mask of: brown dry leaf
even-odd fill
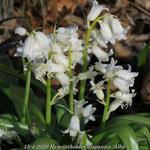
[[[150,74],[147,74],[144,78],[141,91],[141,97],[143,102],[147,104],[150,104]]]
[[[63,20],[63,24],[70,25],[76,24],[76,25],[84,27],[85,25],[84,19],[74,15],[68,15],[66,16],[65,16]]]
[[[136,4],[144,8],[149,11],[150,11],[150,0],[135,0],[135,4]]]
[[[121,8],[126,7],[129,3],[129,1],[127,0],[117,0],[115,6],[119,8]]]
[[[129,47],[125,46],[120,42],[117,42],[117,43],[113,45],[114,49],[115,49],[115,53],[118,58],[125,59],[131,59],[134,55],[134,54]]]
[[[87,0],[52,0],[50,3],[51,7],[50,5],[49,9],[53,7],[53,8],[59,12],[62,12],[64,8],[72,13],[75,11],[76,7],[80,5],[84,6],[86,4]]]

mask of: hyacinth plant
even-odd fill
[[[2,140],[7,140],[7,143],[15,139],[20,147],[24,147],[24,143],[22,140],[22,136],[32,135],[35,140],[30,143],[32,145],[25,145],[29,149],[34,149],[36,145],[46,145],[45,149],[58,149],[56,148],[51,148],[50,145],[75,145],[84,150],[89,149],[95,149],[91,146],[103,146],[98,149],[117,149],[118,147],[129,150],[138,150],[150,146],[150,135],[149,131],[150,125],[150,119],[147,118],[148,114],[125,115],[110,119],[111,113],[120,107],[124,109],[132,105],[132,99],[136,94],[133,88],[135,78],[139,74],[131,71],[131,67],[129,64],[127,69],[125,69],[116,63],[118,62],[113,58],[113,50],[106,51],[108,48],[108,44],[115,44],[116,41],[126,39],[127,30],[122,24],[117,17],[109,13],[108,8],[98,4],[97,0],[93,0],[93,5],[87,17],[87,24],[84,38],[78,38],[78,26],[62,27],[56,28],[54,32],[48,35],[36,30],[29,32],[24,27],[17,27],[14,33],[27,38],[23,41],[20,41],[15,54],[15,57],[22,57],[25,77],[26,75],[26,84],[24,92],[24,97],[22,97],[20,117],[19,118],[13,117],[2,116],[0,124],[1,129],[0,136]],[[46,93],[45,100],[38,102],[37,99],[33,101],[32,95],[31,84],[39,88]],[[93,129],[88,127],[87,124],[96,121],[98,124],[98,128]],[[97,60],[94,65],[90,65],[90,60],[94,54]],[[94,98],[89,102],[87,99],[87,93],[93,93]],[[60,86],[54,88],[52,82],[57,81]],[[93,104],[96,100],[98,105],[103,106],[103,110]],[[95,112],[100,112],[101,116],[96,118]],[[6,127],[7,131],[2,128]],[[76,68],[81,68],[80,70]]]

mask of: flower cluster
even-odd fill
[[[79,139],[80,139],[83,133],[83,131],[81,131],[80,124],[81,117],[83,119],[85,124],[87,124],[89,120],[94,121],[95,121],[95,116],[94,118],[93,114],[96,110],[96,108],[91,106],[93,105],[92,104],[88,104],[88,105],[84,107],[84,105],[88,102],[83,101],[85,100],[76,101],[75,99],[74,104],[74,114],[71,118],[70,123],[68,129],[63,132],[65,133],[69,133],[72,138],[73,136],[73,138],[77,136],[78,138]],[[87,140],[87,145],[91,145],[90,141]],[[81,143],[81,140],[77,140],[80,141]],[[81,144],[80,142],[79,144]]]
[[[127,29],[124,28],[116,16],[109,14],[108,9],[103,6],[99,5],[97,1],[94,0],[92,8],[87,17],[88,24],[87,27],[87,32],[91,36],[87,36],[86,40],[80,39],[77,32],[78,28],[77,26],[67,27],[65,28],[61,27],[57,29],[53,34],[47,35],[41,32],[34,30],[30,33],[27,32],[25,28],[19,27],[14,32],[22,36],[27,35],[28,37],[24,42],[20,41],[15,55],[24,57],[28,59],[28,63],[30,63],[31,69],[34,74],[36,79],[41,81],[42,83],[46,84],[47,78],[53,78],[58,80],[62,87],[58,91],[59,99],[70,93],[70,87],[73,88],[73,95],[78,91],[77,84],[80,80],[85,80],[89,79],[91,84],[90,90],[97,96],[99,102],[105,106],[106,104],[105,97],[111,97],[116,100],[114,100],[110,103],[108,111],[108,115],[115,110],[120,106],[123,108],[128,106],[132,104],[132,99],[135,95],[134,90],[130,90],[133,86],[135,78],[139,73],[131,72],[131,67],[125,70],[122,66],[116,64],[118,63],[110,56],[114,53],[112,49],[106,52],[104,49],[108,48],[108,43],[114,44],[118,40],[126,39],[126,35]],[[93,114],[97,109],[91,105],[93,104],[86,104],[88,103],[84,97],[85,100],[74,101],[74,106],[71,119],[69,125],[68,129],[65,130],[64,133],[69,133],[72,138],[77,137],[79,144],[82,144],[80,142],[83,137],[84,131],[80,126],[82,120],[85,125],[90,121],[95,121],[95,118]],[[92,66],[84,72],[76,73],[75,68],[77,64],[82,65],[86,64],[84,57],[86,57],[88,62],[91,55],[95,55],[98,61]],[[95,77],[98,76],[102,77],[102,80],[95,84]],[[107,11],[104,15],[99,17],[102,11]],[[111,86],[115,88],[115,92],[111,90]],[[96,28],[95,24],[99,24],[99,28]],[[105,89],[109,90],[108,96]],[[90,145],[90,141],[87,141],[87,144]],[[72,83],[73,87],[69,85]],[[87,53],[86,56],[85,49]],[[106,87],[110,87],[109,89]]]
[[[31,64],[31,68],[34,74],[36,79],[41,81],[42,83],[46,84],[46,78],[54,78],[58,80],[62,86],[62,88],[58,90],[60,91],[60,95],[65,95],[70,91],[68,90],[70,81],[68,74],[69,68],[69,49],[71,52],[71,68],[74,69],[77,64],[82,64],[82,54],[83,44],[82,40],[78,39],[77,29],[79,29],[75,26],[67,28],[65,28],[61,27],[56,30],[55,34],[52,34],[48,36],[41,32],[32,31],[31,33],[27,33],[27,32],[24,28],[20,27],[16,28],[15,33],[20,35],[22,36],[26,34],[28,35],[28,37],[24,42],[24,44],[21,40],[19,47],[18,45],[17,51],[15,55],[18,56],[26,57],[29,61]]]

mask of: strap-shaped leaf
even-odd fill
[[[126,126],[118,127],[117,127],[113,129],[114,131],[118,136],[121,140],[124,145],[125,145],[126,149],[127,150],[139,150],[139,147],[137,142],[136,137],[134,132],[130,126],[124,125]]]
[[[144,126],[150,127],[150,118],[140,115],[136,114],[138,115],[126,115],[114,118],[114,119],[108,122],[108,125],[111,125],[117,122],[118,121],[119,122],[124,120],[126,123],[133,123]]]

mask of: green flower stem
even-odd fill
[[[73,79],[72,81],[73,77],[72,64],[72,51],[73,50],[69,49],[69,76],[70,80],[69,91],[69,107],[71,112],[73,112],[73,106],[74,108],[73,103],[74,98],[73,93]]]
[[[112,81],[108,80],[107,89],[106,101],[104,102],[106,102],[104,108],[103,116],[102,117],[102,125],[104,125],[108,118],[108,114],[110,102],[110,86],[111,82]]]
[[[85,132],[84,130],[82,141],[82,150],[88,150],[86,149],[87,141],[87,137]]]
[[[24,123],[25,123],[28,110],[28,103],[29,99],[30,89],[31,75],[31,68],[30,63],[28,63],[26,75],[26,82],[25,93],[23,107],[22,115],[21,122]]]
[[[97,23],[99,21],[103,18],[105,17],[103,16],[98,17],[94,22],[93,21],[86,33],[85,42],[85,46],[83,50],[83,54],[82,52],[83,56],[83,63],[82,72],[86,72],[87,71],[88,61],[88,55],[87,50],[89,46],[89,44],[91,33],[93,29]],[[85,91],[86,80],[82,80],[80,83],[80,93],[79,98],[80,100],[84,99],[84,95]]]
[[[46,119],[45,117],[46,120],[46,124],[49,125],[51,124],[51,79],[49,78],[47,79],[46,92]]]

